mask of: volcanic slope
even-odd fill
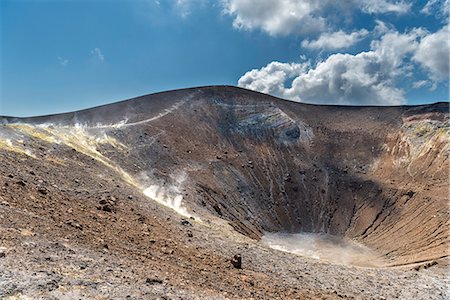
[[[319,106],[297,103],[234,87],[203,87],[159,93],[72,113],[26,118],[2,117],[0,123],[1,181],[0,202],[0,297],[69,297],[152,298],[163,295],[175,299],[225,298],[284,299],[357,298],[448,299],[446,267],[448,263],[449,221],[448,197],[449,185],[449,106],[447,102],[420,106],[382,107]],[[353,240],[377,251],[384,264],[369,268],[333,264],[270,249],[258,242],[265,232],[304,233],[325,233]],[[239,253],[243,258],[242,270],[234,268],[228,259]]]

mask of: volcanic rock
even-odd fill
[[[240,254],[236,254],[236,256],[235,254],[231,260],[231,264],[232,264],[234,268],[241,269],[242,267],[242,258]]]
[[[293,102],[234,87],[203,87],[159,93],[76,112],[26,118],[0,117],[0,195],[9,205],[0,205],[0,248],[13,249],[1,262],[0,298],[15,297],[39,298],[106,297],[122,299],[129,295],[138,298],[156,298],[166,295],[176,299],[218,299],[227,293],[227,298],[262,299],[312,299],[345,297],[359,299],[385,298],[422,299],[450,299],[445,269],[449,255],[448,189],[449,175],[449,104],[445,103],[415,106],[369,107],[314,105]],[[326,234],[357,243],[373,251],[380,259],[378,264],[363,268],[307,258],[269,248],[258,241],[268,232],[283,233]],[[148,276],[149,269],[164,280],[164,285],[135,285]],[[246,270],[238,273],[233,269],[243,263],[232,256],[244,245],[251,245],[245,250]],[[180,218],[190,220],[195,217],[195,239],[189,239],[186,224],[180,224]],[[412,266],[434,262],[439,263],[422,274],[413,271]],[[36,286],[57,280],[59,288],[36,292]],[[52,185],[51,197],[36,197],[37,188]],[[75,230],[66,220],[79,220],[83,230]],[[39,170],[39,182],[28,170]],[[81,261],[90,267],[78,273]],[[133,201],[120,201],[128,195],[133,195]],[[104,242],[108,240],[109,250],[103,251]],[[63,249],[55,247],[55,243],[68,245]],[[81,289],[74,282],[84,282]]]

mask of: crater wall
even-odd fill
[[[120,103],[68,114],[33,118],[3,118],[1,132],[2,146],[13,151],[27,148],[14,141],[30,139],[39,140],[43,147],[52,147],[56,144],[85,150],[85,154],[90,156],[127,177],[129,183],[140,189],[156,186],[161,190],[176,191],[177,204],[203,220],[218,218],[226,219],[238,232],[258,240],[264,232],[319,232],[348,237],[377,250],[390,259],[392,265],[430,260],[448,256],[449,226],[448,194],[449,144],[448,103],[409,107],[355,107],[319,106],[296,103],[233,87],[206,87],[146,96]],[[65,140],[60,134],[74,131],[74,127],[81,128],[88,138]],[[37,128],[40,135],[34,130],[23,131],[16,125],[25,123]]]

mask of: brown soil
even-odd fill
[[[346,298],[367,299],[448,299],[449,211],[448,207],[449,177],[449,120],[448,103],[419,106],[387,107],[355,107],[319,106],[295,103],[232,87],[206,87],[160,93],[78,112],[25,119],[6,117],[0,119],[0,255],[0,298],[27,299],[330,299]],[[270,249],[259,242],[259,238],[266,232],[306,232],[327,233],[351,239],[377,251],[386,263],[378,269],[336,265]],[[242,256],[242,267],[237,269],[235,254]]]

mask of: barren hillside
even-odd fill
[[[292,102],[234,87],[203,87],[165,92],[71,113],[27,118],[0,117],[0,297],[58,299],[68,298],[161,299],[326,299],[344,298],[365,299],[448,299],[449,211],[449,106],[447,102],[420,106],[382,107],[318,106]],[[355,241],[376,251],[384,261],[377,268],[335,264],[270,249],[259,241],[266,232],[325,233]],[[230,260],[238,253],[242,258],[242,268],[235,268]]]

